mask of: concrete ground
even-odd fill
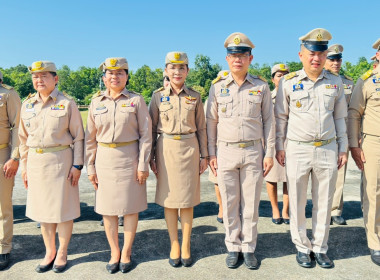
[[[110,256],[109,248],[103,228],[99,223],[101,217],[93,212],[94,200],[94,191],[88,180],[85,171],[80,181],[81,207],[81,217],[75,221],[73,235],[69,248],[68,269],[62,274],[56,274],[51,271],[40,275],[33,270],[44,256],[44,247],[40,229],[36,228],[36,223],[25,217],[26,192],[18,174],[14,191],[14,236],[10,267],[0,273],[0,279],[117,279],[250,279],[254,278],[269,279],[379,279],[380,268],[371,262],[364,229],[359,194],[360,173],[350,159],[345,189],[343,216],[347,219],[348,226],[331,226],[329,244],[329,256],[335,261],[335,269],[323,269],[318,266],[308,269],[302,268],[296,263],[295,256],[296,250],[290,239],[289,225],[274,225],[271,221],[271,207],[264,185],[261,198],[258,241],[256,255],[261,262],[260,269],[252,271],[248,270],[243,263],[236,269],[228,269],[225,265],[226,250],[224,243],[224,227],[216,221],[217,207],[213,184],[207,181],[207,174],[202,175],[201,204],[195,208],[192,238],[192,256],[194,260],[193,266],[188,268],[183,267],[173,268],[167,263],[170,249],[168,236],[162,208],[154,204],[155,180],[151,173],[148,183],[148,196],[149,208],[140,215],[140,220],[133,250],[132,257],[135,264],[133,270],[125,275],[119,272],[113,275],[108,274],[105,268]],[[306,211],[309,230],[311,227],[311,218],[312,205],[309,199]],[[119,227],[119,236],[121,245],[123,236],[121,227]]]

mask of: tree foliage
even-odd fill
[[[97,92],[102,84],[101,80],[102,72],[98,68],[94,68],[82,66],[77,71],[71,70],[66,64],[57,70],[59,78],[58,89],[74,97],[79,104],[90,104],[92,95]],[[215,79],[222,68],[219,64],[212,64],[211,59],[207,56],[199,54],[195,57],[194,68],[190,69],[186,84],[201,93],[202,99],[206,100],[213,79]],[[159,68],[153,70],[148,65],[144,65],[135,71],[129,71],[129,84],[127,88],[138,93],[142,94],[146,102],[149,103],[153,92],[162,86],[163,74],[163,69]],[[19,94],[23,98],[34,92],[30,73],[25,65],[19,65],[6,69],[1,69],[4,77],[2,82],[14,87]],[[355,82],[363,73],[372,68],[372,63],[369,63],[365,57],[361,57],[356,65],[350,62],[344,62],[342,66],[341,72],[353,78]],[[249,67],[249,73],[261,76],[267,80],[272,90],[273,86],[271,80],[271,66],[267,64],[262,65],[255,63]],[[302,68],[301,62],[286,62],[290,69],[290,72],[296,71]],[[276,62],[273,64],[284,63],[282,62]]]

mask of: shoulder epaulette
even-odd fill
[[[99,96],[100,96],[101,92],[102,91],[99,91],[93,95],[92,98],[93,99]]]
[[[29,95],[22,101],[24,102],[32,98],[37,94],[35,93],[31,94],[33,93],[29,93]]]
[[[137,95],[141,95],[141,94],[134,91],[128,90],[129,93]]]
[[[340,76],[339,75],[338,73],[335,73],[329,70],[327,70],[328,72],[329,73],[336,76]]]
[[[292,72],[290,73],[285,75],[284,78],[285,80],[289,80],[295,77],[296,75],[297,77],[297,73],[296,72]]]
[[[2,86],[6,89],[10,90],[14,88],[13,87],[5,84],[2,84]]]
[[[61,92],[64,96],[70,99],[73,99],[73,97],[68,94],[64,92]]]
[[[224,71],[220,71],[218,74],[218,76],[222,77],[220,78],[222,79],[226,79],[229,73],[229,71],[225,70]]]
[[[368,71],[364,73],[361,77],[361,78],[363,81],[367,79],[371,76],[373,71],[372,70],[368,70]]]
[[[347,79],[353,81],[353,79],[349,76],[345,74],[343,76]]]
[[[219,76],[213,80],[212,83],[213,84],[214,84],[220,80],[221,78],[221,76]]]
[[[160,88],[155,90],[153,93],[155,93],[163,90],[164,88],[165,87],[160,87]]]
[[[267,80],[263,77],[259,75],[257,75],[257,78],[265,82],[267,82]]]

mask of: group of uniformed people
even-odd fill
[[[376,126],[380,119],[380,75],[377,69],[368,71],[358,81],[349,100],[353,84],[350,78],[339,76],[343,47],[339,45],[327,46],[332,35],[325,29],[317,28],[302,36],[299,56],[304,69],[291,73],[285,64],[276,65],[271,69],[276,88],[272,94],[267,83],[263,78],[248,73],[254,45],[246,35],[237,32],[228,36],[224,43],[229,70],[215,79],[211,86],[205,115],[200,94],[184,84],[189,71],[187,54],[182,52],[170,52],[166,55],[164,76],[169,85],[154,92],[148,109],[141,96],[125,88],[129,80],[127,59],[123,58],[107,58],[101,65],[106,90],[95,95],[90,104],[86,131],[84,131],[80,114],[75,102],[57,89],[58,78],[55,63],[47,61],[36,61],[29,68],[36,93],[30,96],[21,104],[18,94],[10,86],[0,85],[0,166],[4,172],[0,173],[0,240],[0,270],[8,266],[13,232],[12,195],[13,182],[20,160],[23,182],[28,191],[26,216],[40,222],[46,253],[36,272],[46,272],[52,268],[55,273],[63,272],[67,265],[67,250],[73,227],[73,219],[80,216],[78,182],[84,163],[96,194],[95,211],[103,216],[105,231],[111,250],[111,256],[106,268],[109,273],[128,272],[132,267],[131,251],[138,223],[138,213],[147,209],[146,182],[150,167],[157,179],[156,203],[163,206],[170,239],[170,251],[169,262],[172,267],[192,265],[190,244],[193,216],[193,207],[200,203],[200,176],[209,165],[220,189],[223,217],[226,233],[225,242],[228,252],[225,264],[230,268],[236,268],[241,252],[248,269],[258,269],[259,263],[255,256],[259,202],[264,176],[269,183],[288,182],[283,194],[289,194],[289,219],[286,207],[280,219],[278,210],[273,212],[273,222],[290,224],[292,240],[297,249],[296,260],[301,267],[312,267],[311,255],[322,268],[333,268],[333,261],[326,255],[330,222],[345,224],[342,216],[342,189],[335,186],[343,184],[348,149],[362,173],[362,201],[365,225],[372,261],[380,266],[380,193],[380,133]],[[307,237],[305,211],[308,183],[311,176],[313,209],[311,240]],[[120,251],[118,239],[118,216],[124,216],[124,246]],[[277,204],[277,190],[273,184],[268,189],[273,206]],[[373,46],[376,50],[375,60],[380,60],[380,38]],[[182,229],[182,245],[178,237],[178,222],[179,215]],[[56,250],[55,232],[58,231],[59,246]],[[271,172],[275,160],[279,163]]]

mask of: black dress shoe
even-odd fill
[[[169,264],[173,267],[178,267],[180,264],[181,263],[181,259],[179,258],[173,259],[169,257]]]
[[[126,263],[124,263],[120,262],[119,267],[119,268],[122,273],[126,273],[132,269],[132,259],[130,262]]]
[[[123,226],[124,224],[124,217],[122,216],[120,217],[118,217],[118,224],[119,226]]]
[[[104,221],[105,220],[101,219],[100,224],[100,226],[104,226]]]
[[[334,266],[333,261],[331,261],[327,255],[323,253],[314,253],[315,259],[319,266],[323,268],[332,268]]]
[[[0,254],[0,270],[3,270],[8,267],[9,263],[10,255],[9,253],[5,254]]]
[[[184,267],[188,267],[192,265],[193,261],[192,263],[192,258],[190,257],[186,259],[181,258],[181,262]]]
[[[218,217],[216,218],[218,222],[223,224],[223,218]]]
[[[236,268],[238,263],[239,253],[240,252],[228,252],[228,254],[226,258],[226,264],[228,268]]]
[[[302,267],[307,268],[311,268],[312,266],[310,255],[302,252],[298,251],[296,257],[297,263]]]
[[[107,264],[106,267],[106,268],[109,273],[112,274],[116,273],[119,269],[119,262],[116,263],[111,264]]]
[[[36,267],[35,271],[39,273],[43,273],[51,269],[54,263],[56,257],[54,257],[52,261],[49,264],[45,265],[40,265],[40,264]]]
[[[380,266],[380,250],[374,250],[370,249],[371,255],[371,259],[375,264]]]
[[[334,224],[341,225],[347,225],[346,220],[341,216],[332,216],[331,219],[331,224],[336,223]]]
[[[290,223],[290,219],[283,218],[283,220],[284,224],[285,224],[289,225]]]
[[[251,253],[245,252],[247,253],[243,253],[244,258],[244,262],[247,267],[247,268],[252,269],[257,269],[258,267],[258,262],[254,254],[255,253]]]
[[[276,219],[272,218],[272,222],[275,224],[279,225],[283,223],[283,219],[281,218]]]
[[[61,273],[66,269],[67,265],[67,259],[66,262],[64,265],[55,265],[54,263],[53,268],[52,270],[56,273]]]

